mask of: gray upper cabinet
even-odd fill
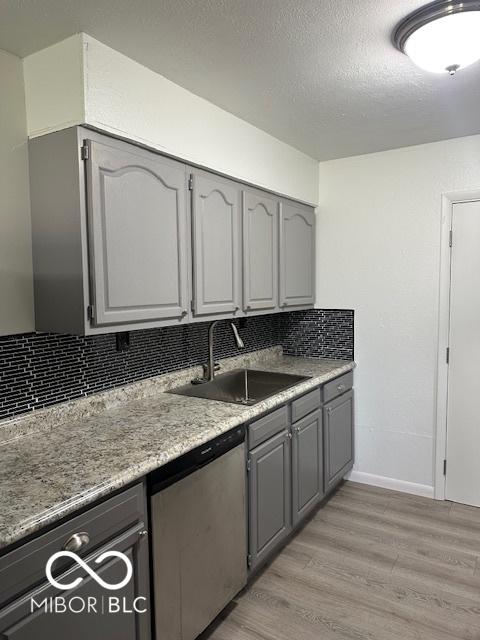
[[[87,335],[182,324],[312,307],[314,299],[314,212],[312,208],[165,157],[160,154],[82,127],[73,127],[29,140],[29,157],[36,331]]]
[[[324,435],[325,457],[325,491],[327,492],[334,488],[338,482],[353,467],[354,449],[354,392],[351,390],[324,405]]]
[[[108,144],[88,139],[87,181],[92,297],[94,308],[93,318],[95,326],[137,322],[186,316],[188,312],[187,259],[187,229],[185,180],[186,170],[184,165],[135,147],[128,151],[111,140]]]
[[[293,425],[292,430],[293,435],[292,444],[292,518],[294,526],[320,501],[324,494],[323,487],[324,482],[323,471],[323,441],[322,418],[321,410],[317,410]]]
[[[280,308],[297,307],[313,306],[315,294],[314,274],[315,264],[315,214],[311,207],[285,200],[281,202],[280,225]]]
[[[80,127],[74,127],[30,140],[29,148],[36,330],[83,335],[187,323],[189,319],[189,272],[188,195],[186,166],[141,148]]]
[[[231,181],[195,170],[192,174],[192,237],[193,269],[193,307],[195,316],[215,316],[223,314],[236,314],[240,308],[240,289],[241,267],[240,242],[240,186]]]
[[[254,568],[267,558],[276,547],[284,540],[291,530],[291,477],[290,454],[290,435],[287,431],[283,431],[257,447],[249,455],[249,564],[250,568]]]
[[[278,307],[278,201],[252,191],[243,191],[243,291],[244,309],[247,313],[252,310],[273,310]]]

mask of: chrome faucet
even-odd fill
[[[204,371],[204,378],[195,380],[194,382],[199,383],[211,381],[214,379],[216,370],[218,370],[219,366],[214,360],[213,346],[214,330],[219,320],[215,320],[209,325],[208,334],[208,347],[209,355],[208,364],[203,365]],[[239,349],[243,349],[245,346],[236,326],[234,323],[229,323],[235,339],[236,344]]]

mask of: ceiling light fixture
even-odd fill
[[[446,72],[453,76],[458,70],[471,64],[480,59],[480,0],[466,0],[462,2],[443,0],[437,0],[419,9],[408,16],[398,25],[393,35],[393,40],[396,47],[411,58],[414,63],[421,68],[431,72],[438,73]]]

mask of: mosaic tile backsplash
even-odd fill
[[[350,310],[327,310],[312,309],[278,315],[277,330],[285,354],[297,356],[333,358],[353,360],[354,332],[354,312]]]
[[[130,348],[126,351],[116,351],[116,334],[86,337],[50,334],[28,334],[0,337],[0,419],[6,418],[68,400],[88,395],[153,376],[204,363],[208,349],[207,331],[209,322],[183,326],[134,331],[130,333]],[[353,360],[353,311],[337,310],[310,310],[267,315],[249,318],[240,330],[247,352],[282,344],[285,354]],[[215,340],[215,357],[220,358],[229,357],[238,353],[231,331],[226,320],[216,327]]]

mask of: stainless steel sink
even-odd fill
[[[190,384],[170,390],[170,393],[238,404],[252,405],[309,378],[309,376],[305,376],[273,372],[269,372],[250,369],[236,369],[225,373],[218,375],[211,381],[199,384]]]

